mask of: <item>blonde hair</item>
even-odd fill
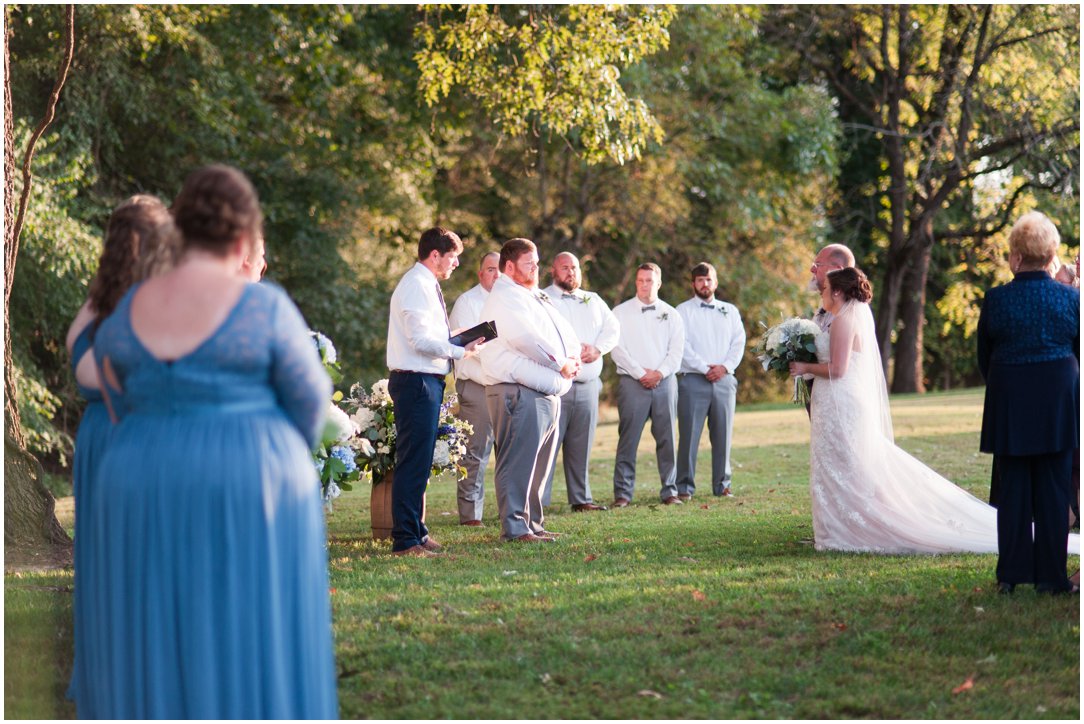
[[[1044,268],[1050,264],[1060,244],[1060,236],[1056,227],[1050,219],[1040,212],[1033,211],[1026,214],[1016,221],[1010,233],[1009,240],[1010,252],[1019,255],[1022,263]]]

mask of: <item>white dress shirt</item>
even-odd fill
[[[610,354],[616,364],[618,373],[640,380],[649,368],[659,371],[664,378],[676,373],[680,367],[685,341],[685,333],[683,321],[675,308],[658,298],[652,305],[644,305],[636,296],[614,308],[613,312],[621,326],[620,341]],[[645,311],[644,307],[655,307]]]
[[[539,290],[530,290],[501,275],[496,281],[482,308],[481,318],[494,321],[498,336],[484,345],[480,350],[483,384],[490,385],[504,383],[520,384],[546,395],[563,395],[571,389],[572,381],[563,377],[559,372],[569,358],[579,359],[580,343],[572,327]]]
[[[484,303],[489,293],[481,284],[477,284],[459,296],[453,306],[449,319],[451,330],[468,329],[482,322],[481,311]],[[456,380],[470,380],[482,385],[482,375],[481,362],[477,356],[460,358],[454,362]]]
[[[425,266],[418,261],[400,280],[391,298],[387,347],[387,364],[389,369],[446,375],[450,370],[449,360],[463,358],[464,348],[450,344],[448,320],[436,276]]]
[[[695,297],[678,305],[677,309],[683,320],[686,332],[684,351],[680,372],[706,374],[709,370],[709,365],[724,365],[729,374],[733,374],[742,360],[745,351],[746,335],[738,309],[732,304],[715,299],[707,301]]]
[[[620,338],[620,325],[613,313],[603,299],[596,293],[578,289],[573,292],[567,292],[554,284],[544,290],[560,313],[569,321],[581,343],[592,345],[600,351],[600,357],[592,363],[584,364],[574,382],[581,383],[595,380],[600,376],[603,366],[602,356],[608,354],[617,344]]]

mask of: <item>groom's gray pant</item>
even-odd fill
[[[732,471],[730,459],[733,423],[736,401],[737,379],[731,374],[713,383],[708,381],[704,375],[696,373],[678,374],[678,419],[679,433],[677,487],[679,494],[693,495],[695,490],[695,477],[698,449],[704,425],[707,420],[712,454],[712,493],[720,495],[731,485]]]
[[[486,402],[494,434],[495,469],[494,482],[503,539],[507,540],[543,531],[542,489],[555,455],[560,398],[556,395],[545,395],[519,384],[503,383],[486,386]]]
[[[457,502],[460,523],[482,519],[484,499],[484,477],[493,442],[493,434],[485,397],[485,386],[468,379],[456,380],[456,388],[459,400],[459,418],[472,424],[473,432],[467,441],[467,451],[463,463],[467,472],[466,477],[457,482]]]
[[[574,382],[570,391],[561,397],[560,415],[556,448],[561,451],[569,505],[593,503],[588,478],[588,463],[594,440],[598,417],[598,405],[601,380],[597,378],[584,382]],[[551,503],[552,485],[556,464],[553,464],[543,494],[543,505],[547,506]]]
[[[651,419],[651,431],[656,443],[656,456],[661,485],[660,500],[677,495],[676,480],[676,431],[677,385],[674,375],[664,378],[655,389],[646,389],[636,380],[626,375],[619,375],[618,396],[619,434],[614,473],[614,497],[632,500],[635,486],[637,451],[645,423]]]

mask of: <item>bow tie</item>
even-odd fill
[[[656,306],[652,305],[648,305],[650,306],[646,306],[642,307],[641,312],[654,311]]]
[[[561,298],[564,299],[577,299],[576,295],[572,293],[562,293]]]
[[[701,308],[705,308],[714,309],[714,304],[705,303],[701,302],[700,305]]]

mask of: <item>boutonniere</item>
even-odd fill
[[[665,321],[668,320],[669,316],[668,312],[663,312],[656,318],[661,321]]]
[[[585,305],[589,303],[591,299],[589,296],[585,295],[579,300],[581,302],[580,303]]]
[[[723,306],[721,306],[716,309],[720,312],[725,316],[727,316],[728,312],[726,308]]]

